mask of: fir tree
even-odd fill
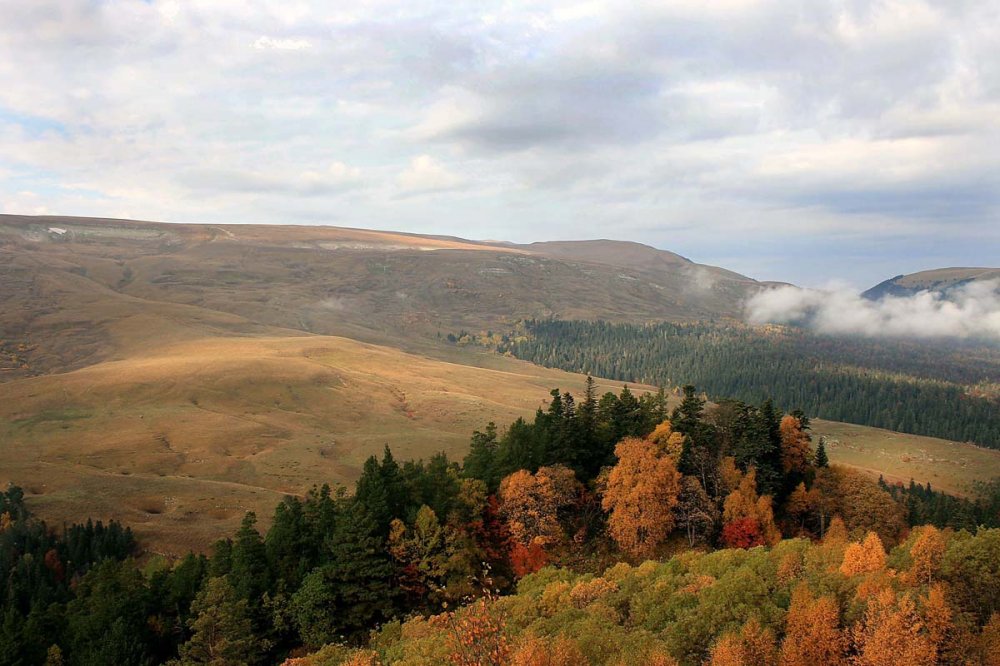
[[[825,445],[825,438],[820,437],[815,456],[815,460],[814,463],[816,468],[824,468],[829,466],[829,461]]]

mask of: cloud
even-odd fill
[[[25,210],[104,216],[127,210],[142,218],[200,222],[323,222],[524,241],[612,236],[647,242],[761,277],[821,283],[851,259],[853,278],[867,282],[933,265],[988,264],[1000,254],[1000,10],[996,2],[734,0],[649,2],[518,0],[493,6],[445,1],[349,3],[178,2],[174,0],[38,0],[5,4],[0,32],[0,193],[7,209],[24,200]],[[328,172],[331,155],[361,170],[354,175]],[[38,192],[38,203],[17,198],[20,191]]]
[[[286,174],[275,171],[249,170],[245,171],[221,168],[195,168],[180,174],[177,179],[178,183],[187,188],[211,194],[248,193],[289,193],[302,196],[313,196],[334,194],[353,189],[362,185],[361,171],[336,160],[325,169],[303,171],[296,174]]]
[[[922,291],[906,297],[887,296],[874,302],[844,287],[822,290],[784,286],[762,291],[750,298],[746,307],[748,320],[753,323],[773,323],[801,325],[822,333],[836,335],[859,335],[869,337],[956,338],[984,339],[1000,342],[1000,280],[987,280],[967,283],[944,294],[933,291]]]
[[[262,36],[253,41],[253,48],[260,50],[282,50],[299,51],[309,49],[313,46],[308,40],[296,38],[275,38],[267,36]]]
[[[412,159],[409,167],[400,173],[397,180],[399,186],[404,192],[412,193],[440,191],[458,188],[465,182],[464,178],[450,171],[429,155],[421,155]]]

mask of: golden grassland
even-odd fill
[[[551,386],[581,392],[585,378],[509,359],[489,357],[490,368],[458,364],[337,337],[305,336],[209,338],[174,343],[121,360],[107,361],[67,373],[19,379],[0,386],[0,455],[6,463],[0,469],[0,482],[15,482],[27,489],[31,508],[48,521],[58,523],[87,517],[123,519],[159,550],[179,552],[232,532],[245,510],[256,510],[265,523],[282,493],[301,493],[316,483],[352,483],[365,459],[388,443],[399,460],[425,458],[440,450],[460,460],[473,430],[493,419],[503,425],[540,407]],[[602,390],[618,388],[604,382]]]
[[[962,496],[970,496],[974,491],[974,483],[1000,477],[1000,451],[982,448],[969,444],[851,424],[813,419],[812,424],[815,441],[820,436],[826,437],[828,453],[832,461],[861,469],[875,475],[882,475],[890,482],[908,483],[911,479],[925,484],[929,482],[935,489]]]

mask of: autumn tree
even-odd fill
[[[675,462],[679,460],[684,446],[684,434],[673,430],[670,420],[659,423],[648,437],[649,440],[658,446],[660,450],[673,458]]]
[[[947,544],[942,532],[931,524],[918,528],[919,533],[910,550],[911,561],[910,574],[918,584],[930,584],[938,575]]]
[[[673,510],[676,524],[679,528],[684,529],[689,544],[692,548],[699,543],[707,543],[710,538],[719,514],[715,504],[708,495],[697,478],[690,476],[683,476],[681,483],[681,490],[678,496],[678,500]]]
[[[906,527],[904,509],[884,490],[874,481],[860,471],[840,468],[836,468],[838,480],[836,491],[841,515],[850,530],[874,531],[879,535],[883,543],[891,545],[896,543]]]
[[[884,568],[886,560],[885,550],[882,541],[875,532],[869,532],[862,543],[853,543],[849,544],[844,554],[844,558],[839,571],[846,576],[852,576],[877,572]]]
[[[541,467],[535,475],[523,469],[513,473],[502,480],[498,494],[501,512],[505,519],[512,539],[525,547],[536,541],[544,546],[564,541],[565,534],[559,519],[561,510],[571,505],[576,500],[580,487],[572,470],[560,465],[549,467]]]
[[[728,495],[724,503],[723,518],[724,525],[743,520],[755,521],[766,544],[773,544],[780,540],[781,535],[775,524],[772,506],[771,496],[758,496],[756,489],[756,474],[754,469],[750,468],[740,481],[738,487]]]
[[[850,632],[856,655],[854,662],[857,666],[895,666],[902,663],[911,666],[925,665],[930,666],[937,663],[936,648],[925,632],[925,625],[917,610],[915,602],[909,594],[904,594],[897,599],[896,593],[890,588],[885,588],[869,599],[863,618]]]
[[[508,666],[511,650],[507,617],[502,607],[490,593],[458,611],[447,614],[446,619],[448,632],[446,638],[449,656],[449,663],[453,666]]]
[[[785,506],[785,510],[787,515],[799,522],[799,531],[805,531],[805,524],[817,501],[818,492],[807,490],[804,482],[800,482],[788,497]]]
[[[550,640],[545,640],[535,637],[530,637],[522,642],[511,656],[507,666],[578,666],[587,663],[587,659],[574,641],[564,636],[559,636]]]
[[[946,587],[941,583],[934,583],[929,588],[927,594],[922,600],[922,614],[927,630],[927,636],[930,642],[935,648],[939,661],[943,661],[942,656],[947,652],[952,640],[955,628],[954,623],[954,614],[946,596]]]
[[[839,626],[839,611],[837,603],[833,597],[825,596],[815,598],[805,584],[800,584],[793,592],[790,606],[787,617],[785,638],[782,643],[779,662],[781,666],[810,666],[821,664],[828,666],[841,666],[847,663],[845,655],[846,649],[846,639]]]
[[[665,539],[674,526],[674,517],[670,510],[677,504],[680,488],[680,475],[673,460],[650,441],[636,438],[626,438],[616,446],[615,453],[618,461],[610,473],[602,504],[603,508],[609,512],[608,525],[609,533],[622,549],[636,557],[651,554]]]
[[[731,633],[725,634],[716,642],[711,651],[708,662],[708,666],[774,666],[777,662],[777,653],[774,634],[771,630],[763,627],[757,618],[751,618],[743,626],[739,633]]]
[[[811,450],[810,446],[811,438],[802,426],[801,420],[792,415],[785,415],[781,420],[779,428],[781,443],[781,461],[783,472],[787,475],[793,474],[798,475],[804,474],[810,467]]]
[[[987,666],[1000,666],[1000,613],[995,612],[991,615],[990,619],[983,628],[980,638],[979,645],[979,651],[984,660],[983,663]]]

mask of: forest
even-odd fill
[[[531,320],[522,322],[511,333],[451,334],[448,339],[459,344],[479,343],[539,365],[657,386],[678,386],[689,381],[700,386],[716,399],[728,397],[755,403],[769,397],[785,408],[797,407],[811,416],[1000,448],[1000,352],[970,343],[951,343],[950,351],[915,341],[865,339],[814,334],[795,327],[752,327],[737,323],[631,324],[590,321]]]
[[[473,435],[463,463],[436,454],[428,460],[396,462],[389,448],[367,461],[353,491],[325,486],[280,502],[266,531],[249,512],[233,537],[173,562],[143,552],[127,527],[91,522],[55,530],[30,515],[18,487],[0,494],[0,665],[286,664],[293,666],[404,664],[494,665],[649,664],[946,664],[987,663],[1000,649],[1000,482],[984,486],[975,501],[951,497],[921,485],[890,485],[828,462],[822,441],[813,442],[803,412],[781,413],[768,398],[757,404],[728,400],[709,406],[694,386],[684,386],[682,403],[670,411],[663,393],[636,395],[628,388],[598,396],[591,381],[582,397],[552,390],[545,408],[502,429],[488,423]]]

